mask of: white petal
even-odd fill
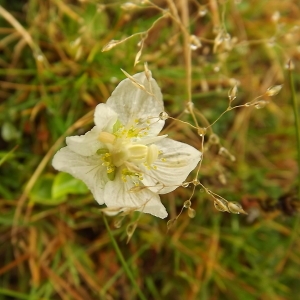
[[[159,114],[164,110],[161,91],[156,82],[152,77],[149,82],[144,72],[143,73],[139,73],[132,76],[137,82],[145,87],[146,91],[145,91],[138,87],[128,78],[122,81],[113,92],[111,96],[107,101],[107,105],[113,109],[119,116],[120,120],[124,125],[131,124],[137,119],[146,120],[150,117],[149,134],[152,135],[157,135],[161,130],[164,125],[164,122],[158,118]]]
[[[122,208],[123,211],[134,210],[140,211],[144,213],[148,213],[160,218],[166,218],[168,214],[165,208],[161,202],[159,196],[147,189],[143,189],[139,191],[133,192],[128,191],[135,186],[130,179],[126,183],[122,181],[121,176],[121,172],[118,173],[113,181],[110,181],[106,184],[104,192],[104,200],[107,207],[116,208]]]
[[[101,103],[99,104],[98,104],[95,110],[94,117],[94,121],[97,127],[102,131],[112,132],[112,128],[113,126],[116,122],[118,118],[118,114],[110,107],[106,104]]]
[[[53,167],[58,170],[66,172],[79,179],[83,181],[91,191],[93,193],[94,197],[99,204],[103,204],[104,202],[103,191],[104,193],[104,187],[107,181],[106,168],[101,165],[99,156],[96,155],[88,157],[79,155],[68,148],[70,147],[64,147],[57,152],[54,157],[52,163]]]
[[[143,173],[143,184],[149,187],[149,189],[160,194],[168,193],[179,187],[189,174],[197,165],[201,157],[201,153],[193,147],[167,138],[166,138],[155,144],[159,150],[163,151],[163,154],[153,163],[157,168],[156,170],[151,168],[150,170],[143,165],[139,165]],[[165,161],[161,161],[162,157]]]
[[[140,144],[147,145],[155,143],[157,143],[161,140],[167,137],[169,135],[162,135],[160,136],[155,136],[147,137],[149,136],[142,138],[133,138],[132,141],[134,143]]]
[[[91,131],[90,131],[85,134],[86,135],[66,137],[66,142],[70,150],[76,153],[84,156],[88,156],[95,155],[96,151],[101,148],[103,148],[106,146],[98,140],[99,135],[101,131],[96,125],[95,127],[93,127]]]

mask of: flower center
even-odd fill
[[[98,137],[99,141],[103,143],[107,148],[100,149],[96,152],[101,155],[103,163],[101,164],[107,167],[107,172],[109,179],[114,180],[115,169],[121,166],[127,162],[134,164],[138,164],[143,163],[149,166],[158,158],[159,152],[158,148],[155,144],[147,145],[137,142],[133,141],[131,134],[129,135],[123,135],[114,134],[106,132],[101,132]]]

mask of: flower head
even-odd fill
[[[54,157],[53,164],[55,169],[66,172],[83,181],[88,187],[99,204],[104,204],[114,212],[135,210],[145,212],[161,218],[167,217],[166,209],[162,204],[158,195],[170,192],[177,188],[186,178],[199,162],[201,155],[199,151],[188,145],[169,139],[166,135],[158,136],[165,122],[159,115],[164,111],[161,91],[156,82],[148,71],[133,76],[124,80],[119,84],[105,104],[99,104],[96,108],[94,116],[95,125],[86,135],[66,137],[67,146],[58,151]]]

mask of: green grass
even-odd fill
[[[172,0],[137,5],[135,9],[125,10],[120,7],[126,1],[85,1],[39,0],[13,1],[3,0],[0,9],[0,221],[0,299],[79,299],[244,299],[267,299],[274,300],[295,299],[300,292],[299,185],[299,132],[295,121],[299,111],[299,30],[300,8],[295,1],[178,1],[174,9]],[[105,102],[118,83],[125,77],[120,68],[132,74],[142,71],[144,62],[148,62],[148,66],[163,92],[166,112],[171,116],[192,125],[168,119],[164,132],[173,138],[201,149],[201,139],[195,127],[203,128],[210,124],[204,139],[205,152],[198,178],[204,187],[197,186],[193,196],[191,185],[161,197],[169,213],[168,220],[161,220],[149,215],[132,214],[122,220],[118,217],[104,219],[90,192],[79,181],[56,172],[50,164],[54,153],[63,146],[65,136],[82,134],[91,128],[93,111],[98,103]],[[224,213],[216,210],[206,188],[228,200],[241,203],[249,216]],[[111,40],[121,40],[137,33],[148,31],[139,64],[133,65],[139,49],[138,43],[144,35],[136,35],[108,51],[100,51]],[[168,231],[167,222],[177,217],[183,205],[191,196],[192,207],[196,212],[195,218],[189,218],[186,209]],[[238,82],[238,94],[231,106],[241,106],[227,112],[215,123],[228,106],[228,91]],[[186,29],[201,40],[202,47],[189,53]],[[270,102],[260,110],[244,105],[259,97]],[[278,95],[267,97],[267,89],[280,83],[284,86]],[[218,154],[221,145],[236,157],[235,161]],[[138,218],[138,226],[127,244],[128,229]],[[232,38],[227,42],[216,38],[221,29]],[[194,102],[194,111],[182,114],[188,101]],[[220,143],[212,144],[208,138],[213,132],[220,138]],[[285,65],[293,61],[294,69],[289,71]],[[201,17],[197,11],[207,8],[207,13]],[[167,7],[170,14],[162,17]]]

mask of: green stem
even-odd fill
[[[23,294],[15,291],[4,288],[1,287],[0,290],[0,298],[2,294],[3,295],[4,295],[12,297],[14,299],[20,299],[29,300],[30,298],[30,296],[26,295]]]
[[[295,122],[296,133],[297,141],[298,161],[298,196],[300,202],[300,123],[299,118],[298,107],[297,102],[295,89],[294,85],[294,81],[292,67],[293,62],[290,62],[289,75],[289,80],[291,92],[292,103],[294,112]]]
[[[142,292],[135,279],[131,271],[128,266],[124,257],[110,229],[106,218],[104,214],[103,213],[103,217],[105,225],[114,248],[121,263],[128,277],[136,290],[137,293],[140,299],[145,300],[146,300],[146,298]]]

